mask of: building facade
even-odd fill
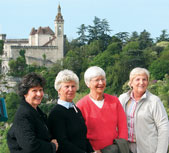
[[[48,67],[52,65],[63,58],[64,56],[64,21],[63,17],[61,13],[61,8],[59,4],[58,7],[58,12],[55,18],[54,23],[54,27],[55,31],[53,32],[51,28],[49,26],[45,27],[41,27],[41,25],[37,30],[33,27],[31,31],[28,39],[6,39],[6,34],[0,34],[0,40],[4,40],[4,44],[3,55],[1,56],[2,64],[1,63],[2,68],[1,69],[2,73],[7,73],[9,69],[8,62],[12,59],[16,60],[20,55],[20,50],[25,50],[25,56],[27,64],[33,64],[41,66],[44,65]]]

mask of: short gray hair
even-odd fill
[[[145,74],[147,76],[148,82],[149,80],[150,74],[148,70],[144,68],[137,67],[135,68],[130,72],[128,86],[129,84],[130,89],[131,88],[131,84],[134,78],[139,75]]]
[[[100,76],[103,76],[106,80],[106,75],[104,70],[101,68],[97,66],[93,66],[91,67],[90,67],[85,71],[84,76],[84,80],[87,86],[88,86],[92,78]]]
[[[75,82],[77,89],[78,91],[79,87],[79,79],[77,75],[72,71],[67,69],[60,71],[56,77],[55,81],[54,86],[57,91],[61,88],[61,83],[73,81]]]

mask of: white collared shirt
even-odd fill
[[[58,99],[58,103],[57,101],[58,104],[63,106],[64,107],[68,109],[70,108],[74,108],[75,112],[78,113],[78,111],[74,103],[72,102],[62,101],[64,100]]]
[[[73,104],[75,103],[71,102],[64,101],[60,99],[59,98],[57,103],[68,109],[71,108],[73,108]]]

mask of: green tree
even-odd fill
[[[20,50],[19,54],[20,54],[19,58],[18,56],[16,60],[13,59],[9,61],[9,64],[8,64],[10,68],[9,75],[15,76],[17,77],[21,77],[26,74],[26,70],[27,66],[25,56],[25,50]]]
[[[145,67],[145,59],[143,53],[143,51],[138,49],[139,50],[129,50],[126,54],[125,53],[123,58],[127,57],[125,58],[128,59],[127,64],[129,65],[127,66],[131,68],[131,69],[135,67]]]
[[[25,55],[26,51],[22,49],[19,51],[20,56],[25,58]]]
[[[162,42],[157,42],[156,45],[157,46],[164,48],[167,48],[169,45],[169,41],[160,41]]]
[[[123,48],[123,51],[126,52],[128,52],[130,50],[135,50],[139,49],[139,42],[137,41],[130,41],[132,42],[128,42]]]
[[[161,31],[163,33],[157,38],[157,42],[165,41],[169,41],[169,34],[167,34],[167,30],[165,29]]]
[[[93,21],[94,25],[94,26],[89,25],[88,27],[88,31],[89,35],[88,34],[89,40],[90,42],[94,40],[99,40],[100,33],[101,27],[100,26],[101,22],[100,18],[96,17],[95,17]]]
[[[120,42],[113,42],[109,44],[106,50],[112,54],[112,55],[116,54],[120,54],[120,53],[122,50],[122,46]]]
[[[77,34],[78,32],[79,37],[77,39],[80,43],[82,45],[86,44],[86,43],[88,40],[86,33],[87,29],[87,25],[86,27],[85,24],[82,24],[78,29]]]
[[[129,39],[129,33],[127,32],[120,32],[114,35],[119,39],[120,39],[123,44],[127,43]]]
[[[19,56],[16,60],[10,60],[9,63],[10,70],[9,73],[10,75],[15,76],[21,77],[21,76],[25,75],[25,72],[27,65],[24,57]]]
[[[110,66],[109,65],[106,69],[106,80],[107,84],[106,87],[107,85],[105,92],[111,94],[118,95],[122,93],[122,86],[128,79],[129,70],[130,70],[128,66],[126,65],[126,61],[122,60],[124,61],[117,60],[114,65]],[[120,57],[119,58],[120,60]]]
[[[158,80],[162,80],[165,74],[169,74],[169,60],[161,60],[159,59],[155,61],[149,66],[149,70],[151,73],[152,78]]]
[[[109,35],[111,31],[110,28],[108,21],[106,19],[102,19],[100,27],[101,27],[100,30],[101,28],[99,40],[103,41],[102,42],[102,51],[104,51],[107,47],[111,41],[111,39],[110,35]]]
[[[3,53],[4,40],[3,42],[3,40],[0,40],[0,55],[4,54]]]
[[[108,35],[110,32],[111,31],[109,25],[108,21],[105,19],[101,20],[100,18],[96,17],[95,17],[93,21],[94,26],[93,24],[93,26],[89,25],[88,28],[88,33],[89,33],[88,35],[89,43],[94,40],[101,40],[105,41],[110,39]]]
[[[43,71],[42,70],[40,74],[46,79],[46,84],[44,92],[45,90],[45,94],[47,94],[48,95],[47,100],[54,100],[58,98],[58,96],[57,92],[54,87],[54,85],[55,79],[59,71],[63,69],[63,66],[61,65],[62,61],[58,61],[58,62],[54,64],[51,68],[45,69]]]
[[[101,35],[107,35],[111,32],[109,24],[107,20],[106,19],[102,19],[100,24],[100,28],[101,32],[100,30]]]
[[[0,73],[1,75],[1,70],[2,64],[2,60],[0,58]]]
[[[145,67],[145,58],[143,52],[143,50],[140,50],[139,47],[139,42],[135,41],[134,42],[130,42],[126,44],[126,45],[123,49],[123,50],[121,54],[121,58],[122,58],[121,60],[125,61],[128,67],[131,69],[138,66],[139,67]]]
[[[66,70],[67,69],[74,71],[78,76],[80,74],[83,62],[83,58],[79,52],[78,50],[72,51],[73,50],[69,51],[63,61],[63,66]]]
[[[160,54],[164,49],[164,47],[155,45],[155,46],[150,47],[153,49],[151,50],[154,50],[157,54],[158,57]],[[168,43],[169,43],[169,42],[168,41]]]
[[[19,96],[15,93],[8,93],[10,94],[6,94],[5,99],[7,109],[8,117],[8,121],[6,122],[11,123],[12,123],[14,118],[15,113],[21,100]]]
[[[146,48],[149,47],[153,46],[153,40],[154,39],[150,38],[150,33],[145,30],[142,31],[144,32],[141,32],[138,39],[140,48],[141,50]]]
[[[132,31],[131,37],[130,35],[129,41],[138,41],[139,36],[138,33],[139,32],[134,31],[133,33]]]
[[[0,129],[0,153],[10,153],[7,145],[7,133],[9,129],[9,126],[8,128],[2,127]]]
[[[43,65],[46,66],[46,54],[44,54],[42,55],[44,63]]]
[[[159,96],[165,107],[169,118],[169,76],[167,73],[163,78],[162,80],[154,80],[150,81],[149,86],[150,87],[148,87],[151,92],[158,96]]]
[[[105,51],[104,52],[97,55],[90,64],[90,66],[95,66],[95,65],[100,67],[104,69],[106,69],[107,66],[115,64],[114,63],[113,54],[112,56],[111,52]]]
[[[144,48],[143,55],[145,60],[144,61],[144,65],[146,65],[144,66],[148,68],[150,64],[158,58],[157,52],[152,48],[146,48],[145,50]]]
[[[102,41],[100,40],[94,40],[94,41],[89,44],[90,45],[85,45],[84,50],[87,57],[93,57],[102,52]]]
[[[160,58],[162,60],[169,60],[169,48],[166,48],[162,53],[161,51]]]
[[[112,43],[108,46],[107,50],[103,51],[105,52],[100,53],[95,57],[93,59],[90,63],[89,65],[92,66],[96,65],[102,67],[105,71],[106,69],[106,67],[114,65],[115,61],[115,59],[119,57],[119,53],[121,52],[121,44],[118,42],[114,42]]]

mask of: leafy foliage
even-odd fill
[[[145,30],[144,29],[142,33],[141,31],[139,38],[138,38],[140,49],[145,49],[145,48],[153,46],[153,40],[154,39],[150,38],[150,33]]]
[[[166,109],[168,115],[169,117],[169,76],[167,73],[164,78],[162,79],[164,80],[154,80],[150,82],[149,89],[151,92],[159,96],[161,99]]]
[[[165,41],[169,41],[169,34],[167,34],[167,30],[165,29],[161,31],[162,33],[159,37],[158,39],[157,37],[157,42]]]
[[[18,107],[21,100],[19,96],[15,93],[8,93],[10,94],[6,94],[5,99],[7,109],[8,117],[8,121],[6,122],[11,123],[12,123],[14,118],[15,113]]]
[[[159,56],[157,52],[156,54],[153,58],[149,64],[149,69],[152,75],[153,79],[163,79],[163,77],[164,75],[169,73],[169,69],[168,65],[169,59],[169,47],[164,47],[162,51],[161,50]],[[146,59],[148,60],[151,58]]]
[[[87,44],[85,43],[89,40],[88,39],[85,33],[86,33],[88,27],[83,24],[78,28],[78,32],[77,32],[79,36],[78,38],[77,38],[81,45]]]
[[[8,129],[9,131],[9,127],[6,128],[0,125],[0,153],[10,153],[7,145],[7,138],[6,140]]]
[[[4,54],[3,53],[3,49],[4,41],[2,40],[0,40],[0,55]]]
[[[11,60],[9,63],[10,70],[9,74],[10,72],[9,76],[10,75],[18,77],[23,77],[21,76],[25,75],[25,69],[27,66],[25,59],[26,58],[19,56],[21,57],[19,57],[15,60]]]
[[[59,71],[63,69],[62,64],[61,66],[61,61],[59,61],[59,62],[53,65],[54,66],[48,69],[44,69],[43,72],[42,70],[40,74],[46,79],[46,84],[44,92],[45,90],[45,94],[49,95],[48,96],[48,100],[57,99],[58,95],[56,90],[54,88],[54,84],[56,76]]]
[[[21,77],[25,75],[26,73],[26,71],[25,71],[27,67],[25,56],[25,50],[20,50],[20,56],[15,60],[13,59],[9,61],[9,65],[10,69],[9,75],[11,75],[17,77]]]

